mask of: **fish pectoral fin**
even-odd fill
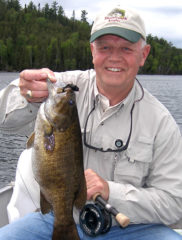
[[[42,193],[41,191],[40,194],[40,206],[42,214],[45,214],[51,211],[52,210],[52,206],[51,205],[46,199]]]
[[[84,179],[81,184],[78,192],[76,192],[76,197],[74,203],[74,205],[77,207],[75,208],[82,209],[86,202],[87,196],[86,183],[85,179]]]
[[[27,149],[31,148],[31,146],[32,148],[34,144],[35,132],[33,132],[29,137],[27,142],[26,145]]]

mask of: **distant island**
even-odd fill
[[[74,9],[73,12],[72,17],[69,18],[65,15],[63,7],[58,5],[58,4],[55,0],[50,6],[47,2],[44,7],[37,6],[36,7],[32,1],[27,4],[23,8],[18,0],[0,0],[0,71],[20,71],[26,68],[38,68],[47,67],[55,71],[61,71],[78,69],[83,70],[93,68],[89,42],[91,25],[87,20],[87,11],[82,9],[80,21],[76,19]],[[175,47],[164,39],[150,34],[147,37],[147,41],[151,46],[151,52],[144,67],[142,68],[140,73],[145,74],[182,75],[182,50]]]

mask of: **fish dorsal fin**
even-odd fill
[[[28,150],[30,148],[33,147],[34,144],[35,132],[34,132],[29,136],[26,146]]]
[[[55,86],[48,77],[47,79],[47,83],[49,95],[50,96],[52,97],[55,96],[57,91]]]

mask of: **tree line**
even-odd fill
[[[65,14],[63,7],[58,5],[58,4],[55,0],[50,6],[47,2],[44,7],[34,5],[32,1],[23,7],[20,4],[19,0],[0,0],[0,71],[20,71],[26,68],[37,68],[48,67],[55,71],[61,71],[79,69],[83,70],[86,69],[93,68],[89,42],[91,26],[87,20],[87,12],[84,10],[81,11],[80,21],[75,18],[75,10],[69,19]],[[147,60],[145,65],[141,70],[141,74],[182,74],[182,49],[178,49],[164,39],[147,35],[147,41],[151,46],[151,52]]]

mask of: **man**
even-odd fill
[[[95,193],[100,192],[103,198],[121,212],[130,218],[131,224],[125,229],[118,227],[115,221],[109,233],[98,236],[94,239],[111,239],[164,240],[173,240],[182,239],[182,237],[166,226],[176,222],[182,217],[182,176],[181,172],[182,162],[182,142],[180,132],[174,120],[166,108],[144,89],[136,79],[139,68],[143,66],[150,50],[150,46],[146,44],[146,36],[143,21],[137,13],[128,9],[113,8],[97,17],[92,28],[90,40],[94,66],[95,70],[81,71],[74,71],[62,73],[54,73],[48,69],[34,70],[26,70],[20,73],[20,81],[15,81],[1,93],[2,104],[1,127],[5,132],[13,132],[28,134],[32,131],[37,111],[42,101],[48,96],[46,78],[51,75],[51,80],[58,85],[62,82],[74,83],[80,88],[77,97],[77,103],[81,127],[83,134],[84,160],[85,174],[87,186],[87,199],[90,200]],[[20,240],[51,239],[53,219],[52,213],[40,217],[40,213],[32,213],[0,230],[0,240],[16,239]],[[78,214],[74,215],[80,237],[80,239],[92,239],[79,228]],[[16,194],[14,202],[23,203],[23,199]],[[31,192],[31,183],[36,184],[30,176],[29,184]],[[24,192],[17,186],[17,192]],[[12,99],[16,99],[16,103],[11,104]],[[20,115],[22,120],[15,121]],[[22,211],[20,207],[15,210]],[[31,169],[29,173],[31,177]]]

